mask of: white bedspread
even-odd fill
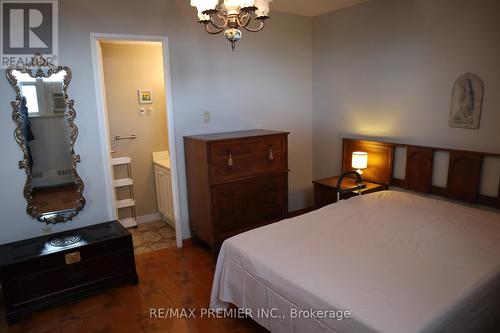
[[[407,193],[384,191],[339,202],[310,213],[241,234],[224,242],[218,259],[210,303],[213,308],[225,308],[230,302],[241,308],[252,309],[255,321],[273,332],[402,333],[432,332],[461,333],[500,332],[498,324],[500,316],[500,214],[480,210]],[[348,310],[352,314],[350,319],[322,318],[294,319],[289,316],[292,309]],[[282,318],[268,318],[256,315],[259,308],[276,309]]]

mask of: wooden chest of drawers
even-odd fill
[[[112,286],[125,282],[138,283],[131,234],[117,222],[113,221],[58,234],[49,235],[0,246],[0,276],[6,307],[7,322],[12,323],[39,309],[52,305],[75,300],[95,293]],[[64,236],[68,239],[76,235],[79,241],[73,245],[62,247],[54,246],[52,242]]]
[[[184,137],[190,221],[190,228],[195,237],[207,243],[215,250],[226,239],[241,232],[286,218],[288,210],[288,177],[287,132],[255,130]]]

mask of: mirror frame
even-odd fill
[[[69,67],[63,66],[55,66],[40,54],[36,53],[31,62],[7,69],[6,74],[8,81],[14,89],[16,94],[16,100],[11,102],[13,110],[12,114],[12,118],[16,125],[14,133],[14,137],[21,149],[23,154],[23,160],[19,162],[19,168],[25,170],[27,178],[24,187],[23,193],[27,203],[26,211],[31,217],[47,224],[51,224],[64,223],[72,219],[84,208],[86,201],[83,195],[84,185],[82,180],[78,174],[76,169],[77,165],[81,161],[80,156],[75,154],[74,145],[78,136],[78,129],[74,122],[76,116],[76,112],[74,108],[74,100],[68,98],[67,90],[72,78],[72,73]],[[63,91],[65,103],[67,107],[64,117],[67,121],[69,137],[69,146],[71,151],[72,171],[75,181],[77,196],[74,208],[58,211],[41,213],[34,203],[32,193],[32,170],[29,165],[29,153],[28,144],[23,134],[23,122],[20,107],[22,100],[21,90],[16,77],[14,71],[27,74],[33,78],[49,78],[52,74],[56,74],[64,70],[67,73],[63,80]]]

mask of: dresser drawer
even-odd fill
[[[210,168],[212,183],[219,183],[234,180],[251,176],[285,170],[285,160],[286,162],[285,151],[273,151],[272,155],[272,159],[260,156],[250,160],[243,160],[241,159],[237,160],[233,159],[232,167],[225,162],[211,163]]]
[[[210,145],[210,172],[212,184],[220,183],[263,174],[285,170],[287,166],[286,145],[286,136],[280,135],[267,136],[234,140],[214,143]]]
[[[285,218],[286,214],[286,174],[279,174],[281,175],[267,176],[246,181],[217,185],[213,187],[214,213],[214,231],[216,236],[216,240],[219,241],[241,232]]]
[[[267,136],[241,140],[234,140],[217,143],[213,143],[210,148],[210,159],[211,163],[223,163],[227,164],[230,154],[234,162],[249,160],[268,159],[270,151],[276,152],[277,151],[282,151],[284,147],[284,138],[281,134],[276,136]]]

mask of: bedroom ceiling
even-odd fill
[[[298,15],[311,17],[316,16],[350,6],[367,1],[369,0],[274,0],[270,3],[271,11],[275,11]]]

